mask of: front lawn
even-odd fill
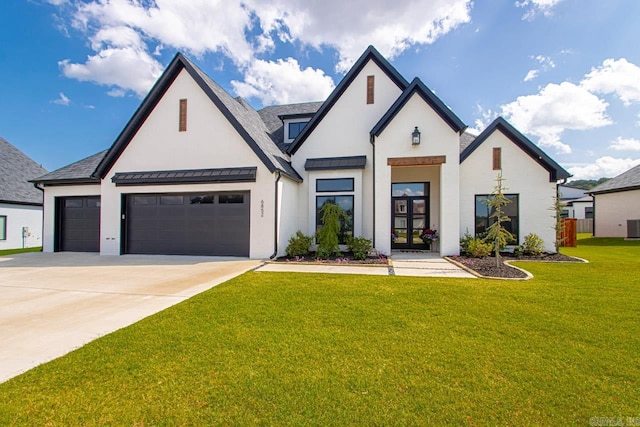
[[[620,239],[588,239],[579,241],[579,247],[562,249],[567,254],[590,259],[591,264],[518,263],[536,276],[532,281],[519,281],[293,274],[251,272],[0,385],[0,425],[405,425],[543,425],[588,424],[591,417],[640,417],[640,279],[638,273],[640,242],[624,242]]]
[[[40,252],[42,251],[42,247],[29,247],[31,248],[26,248],[10,249],[0,250],[0,256],[10,255],[23,253],[34,252]]]

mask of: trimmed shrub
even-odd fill
[[[313,242],[313,237],[304,235],[299,229],[295,235],[290,238],[286,250],[287,256],[302,256],[306,255],[310,252],[310,248]]]
[[[522,245],[523,253],[526,255],[541,255],[544,251],[544,242],[539,236],[534,233],[531,233],[524,237],[524,242]]]
[[[368,253],[372,247],[372,239],[368,239],[363,237],[352,237],[348,239],[347,248],[352,251],[355,259],[362,260],[366,259]]]
[[[461,254],[468,254],[469,250],[469,246],[472,240],[473,242],[474,238],[470,233],[469,234],[468,228],[462,238],[460,238],[460,250]]]
[[[470,256],[475,257],[485,257],[490,255],[492,250],[492,244],[486,242],[477,238],[473,238],[469,243],[467,252]]]

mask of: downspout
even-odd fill
[[[373,204],[372,215],[373,225],[372,230],[373,234],[372,239],[372,246],[375,250],[376,246],[376,190],[375,167],[376,164],[375,159],[375,136],[370,134],[370,142],[372,145],[372,159],[373,165],[372,169],[373,191]]]
[[[273,259],[277,256],[278,246],[278,205],[279,197],[278,185],[281,178],[281,171],[276,171],[275,189],[274,194],[275,192],[274,205],[274,250],[273,254],[268,259]]]
[[[42,220],[41,223],[41,235],[40,233],[41,239],[42,250],[44,253],[44,189],[40,187],[39,187],[37,182],[34,182],[33,185],[36,189],[42,192],[43,198]],[[22,237],[23,241],[23,248],[24,246],[24,232]]]

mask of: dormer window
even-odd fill
[[[305,121],[301,121],[299,122],[292,122],[288,123],[288,139],[295,139],[299,134],[305,126],[308,123]]]

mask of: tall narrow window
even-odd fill
[[[374,75],[367,76],[367,104],[373,104],[374,102],[374,77]]]
[[[7,238],[6,234],[7,228],[7,217],[5,216],[0,216],[0,240],[6,240]]]
[[[493,150],[493,170],[500,170],[502,169],[501,164],[501,148],[499,147],[494,147]]]
[[[187,129],[187,99],[180,99],[179,104],[179,131],[184,133]]]

